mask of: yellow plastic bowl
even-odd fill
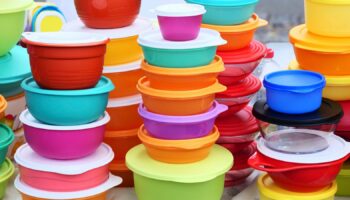
[[[310,32],[317,34],[326,36],[339,37],[350,37],[350,1],[338,0],[305,0],[305,16],[307,27]]]
[[[258,185],[260,196],[260,200],[334,200],[334,197],[337,190],[337,185],[335,181],[329,186],[319,191],[310,193],[301,193],[291,192],[283,189],[276,185],[270,177],[266,174],[261,176],[258,181]]]

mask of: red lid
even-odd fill
[[[338,102],[342,107],[344,114],[342,118],[338,124],[336,130],[337,131],[350,131],[350,101],[342,101]]]
[[[219,118],[216,121],[216,125],[218,128],[221,136],[238,136],[251,134],[257,132],[259,129],[257,122],[255,118],[252,114],[252,109],[251,107],[247,107],[235,114],[230,116]]]
[[[227,86],[227,90],[224,92],[218,93],[216,94],[216,98],[233,98],[242,97],[246,96],[251,95],[259,91],[262,85],[260,79],[251,74],[251,75],[244,79],[240,82],[232,85]]]
[[[254,40],[250,45],[244,48],[232,51],[218,51],[217,54],[218,55],[222,58],[225,64],[235,64],[246,63],[256,61],[261,59],[265,57],[267,53],[267,48],[265,45],[258,41]]]

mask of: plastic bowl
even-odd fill
[[[247,21],[242,24],[230,26],[221,26],[215,25],[203,24],[202,27],[212,29],[217,31],[220,32],[221,36],[227,41],[227,44],[218,47],[218,51],[232,51],[236,50],[241,49],[248,46],[253,41],[254,35],[257,29],[261,27],[265,26],[269,23],[268,22],[264,20],[259,18],[260,17],[256,14],[252,14],[254,15]]]
[[[180,91],[158,90],[150,87],[150,82],[145,76],[139,80],[137,87],[141,94],[142,94],[143,102],[146,108],[151,112],[158,114],[166,115],[183,116],[201,114],[207,112],[211,108],[215,98],[215,93],[224,91],[226,88],[217,82],[208,87],[202,89],[194,90]]]
[[[159,67],[151,65],[145,61],[143,62],[141,66],[150,82],[150,86],[155,89],[180,91],[185,90],[192,90],[199,89],[210,86],[216,82],[217,77],[220,72],[224,71],[224,65],[220,57],[216,56],[214,60],[211,64],[205,66],[193,68],[188,68],[178,69]]]
[[[255,154],[257,150],[257,146],[255,142],[252,142],[250,145],[238,152],[232,153],[235,160],[233,167],[232,166],[231,170],[242,170],[250,167],[248,163],[248,159],[254,154]]]
[[[142,143],[138,137],[138,132],[139,128],[136,129],[127,130],[119,131],[107,131],[105,135],[104,142],[110,146],[115,154],[115,156],[112,162],[112,164],[120,163],[125,161],[125,156],[128,151],[135,146]]]
[[[191,3],[200,4],[204,6],[207,11],[203,17],[203,23],[207,24],[220,25],[236,25],[241,24],[248,20],[253,14],[255,10],[256,5],[258,4],[259,0],[239,1],[219,1],[213,0],[209,1],[195,0],[186,0],[186,2]]]
[[[133,172],[127,168],[126,164],[123,162],[121,163],[112,163],[109,165],[109,169],[110,171],[113,175],[121,177],[123,181],[118,187],[134,187]]]
[[[336,179],[337,185],[338,185],[338,189],[336,195],[337,196],[350,196],[350,192],[348,189],[348,183],[350,179],[350,169],[349,171],[350,163],[348,159],[343,165],[341,170]]]
[[[32,116],[28,110],[26,110],[21,114],[20,119],[24,125],[24,130],[26,141],[35,152],[44,157],[52,159],[57,159],[66,160],[82,158],[91,154],[102,144],[105,132],[106,123],[110,120],[109,114],[105,113],[104,117],[95,122],[89,124],[74,126],[52,126],[41,123]]]
[[[23,81],[21,85],[25,92],[28,109],[35,118],[43,123],[55,125],[66,126],[86,124],[94,121],[100,118],[103,114],[106,108],[108,101],[108,93],[114,89],[113,83],[109,79],[102,77],[98,84],[94,88],[82,90],[72,90],[66,91],[41,89],[35,82],[33,78],[29,78]]]
[[[141,4],[141,0],[130,0],[126,1],[122,0],[108,0],[101,2],[97,3],[93,0],[74,0],[75,6],[78,14],[80,18],[84,23],[87,27],[99,29],[108,29],[124,27],[132,24],[136,18],[139,13]]]
[[[19,117],[22,111],[24,111],[26,108],[26,102],[24,93],[21,93],[21,94],[14,96],[6,98],[7,103],[8,101],[8,106],[5,111],[5,116],[3,120],[4,123],[8,126],[14,131],[16,131],[21,128],[22,128],[22,124],[19,119]]]
[[[168,140],[158,139],[153,137],[146,131],[144,126],[142,126],[139,131],[138,135],[140,139],[145,146],[149,155],[154,159],[161,162],[179,164],[191,163],[199,161],[206,158],[208,156],[211,149],[219,137],[219,133],[217,128],[215,126],[210,134],[204,137],[200,138],[184,140]]]
[[[144,74],[143,72],[140,68],[140,61],[138,61],[131,63],[122,65],[105,67],[104,66],[103,75],[110,79],[113,83],[113,84],[117,86],[112,92],[110,92],[109,98],[116,98],[130,96],[138,94],[136,87],[138,81]]]
[[[247,169],[237,170],[230,170],[230,171],[226,173],[225,180],[225,187],[231,187],[243,184],[247,179],[254,171],[254,169],[250,168],[245,168]]]
[[[9,182],[13,175],[15,171],[15,168],[11,161],[7,158],[6,159],[4,162],[2,162],[0,169],[0,198],[3,199],[6,193],[7,189],[8,182]]]
[[[13,131],[9,127],[2,123],[0,123],[0,166],[6,159],[6,158],[8,151],[9,147],[12,143],[13,142],[15,137]]]
[[[139,128],[142,124],[143,122],[137,111],[139,105],[142,101],[141,95],[133,95],[135,96],[123,97],[125,98],[109,99],[109,101],[107,107],[107,111],[111,117],[111,119],[106,128],[109,131],[114,131],[127,130]]]
[[[206,12],[204,7],[200,5],[196,4],[187,4],[181,3],[183,4],[168,4],[159,6],[154,10],[157,16],[158,16],[158,20],[162,34],[165,40],[176,41],[186,41],[193,40],[197,38],[200,30],[200,26],[202,22],[202,15]],[[184,25],[187,28],[183,28]]]
[[[30,58],[31,69],[35,80],[40,87],[55,90],[73,90],[90,88],[96,85],[100,79],[103,71],[104,55],[106,51],[106,45],[109,40],[105,37],[89,33],[67,32],[57,32],[55,33],[24,33],[22,41],[26,45]]]
[[[7,108],[8,104],[5,98],[1,95],[0,96],[0,120],[5,117],[5,111]]]
[[[227,109],[227,107],[216,102],[214,102],[213,107],[207,112],[202,114],[189,116],[175,116],[161,115],[149,112],[142,104],[139,108],[139,113],[143,119],[145,128],[150,136],[160,139],[171,140],[179,140],[192,139],[204,137],[208,135],[212,130],[214,126],[215,120],[218,115]]]

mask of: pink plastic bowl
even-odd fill
[[[27,142],[34,151],[40,155],[47,158],[54,159],[64,160],[81,158],[89,155],[92,153],[102,144],[104,136],[106,123],[111,119],[106,112],[103,118],[89,124],[76,126],[57,126],[47,125],[39,122],[32,116],[28,110],[26,110],[20,115],[20,119],[24,125],[24,133]]]

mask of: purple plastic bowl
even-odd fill
[[[43,124],[39,122],[32,116],[28,110],[26,110],[20,115],[20,119],[24,125],[24,134],[27,142],[32,149],[41,156],[51,159],[63,160],[78,159],[89,155],[96,151],[97,148],[102,144],[104,136],[106,123],[111,119],[107,113],[99,120],[89,124],[76,126],[55,126]]]
[[[140,114],[144,121],[144,128],[148,131],[150,135],[156,138],[170,140],[181,140],[198,138],[206,136],[211,132],[214,126],[215,120],[218,115],[223,112],[227,110],[227,106],[215,102],[212,108],[207,112],[202,114],[189,116],[171,116],[161,115],[149,112],[141,103],[138,110]]]

